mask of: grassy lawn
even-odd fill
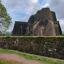
[[[0,64],[21,64],[21,63],[13,61],[1,60],[0,59]]]
[[[40,56],[32,54],[25,53],[17,51],[5,49],[1,49],[0,47],[0,53],[7,53],[19,55],[21,57],[23,57],[30,60],[34,60],[42,62],[42,64],[43,64],[43,62],[46,64],[64,64],[64,60],[57,59],[53,58],[43,57],[45,56]],[[13,62],[11,63],[8,62],[10,61],[5,61],[1,60],[0,63],[0,64],[18,64]],[[6,63],[6,62],[7,62],[8,63]]]

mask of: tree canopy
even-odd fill
[[[1,2],[1,0],[0,1],[0,16],[4,18],[3,24],[4,23],[6,28],[7,27],[8,27],[10,23],[11,19],[8,13],[7,12],[6,8],[4,6]]]

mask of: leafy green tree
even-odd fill
[[[11,19],[8,13],[7,12],[6,8],[4,6],[1,2],[1,0],[0,1],[0,16],[4,18],[3,24],[4,22],[5,27],[8,27],[11,21]]]
[[[0,1],[0,17],[3,18],[2,23],[2,33],[5,34],[6,34],[6,30],[7,30],[11,22],[11,18],[10,18],[9,14],[8,14],[6,9],[2,3],[1,0]]]

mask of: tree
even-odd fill
[[[4,6],[1,2],[1,0],[0,1],[0,16],[4,18],[3,24],[4,22],[5,27],[8,27],[11,21],[11,19],[8,13],[7,12],[6,8]]]
[[[4,30],[6,33],[6,30],[9,26],[10,22],[11,24],[11,19],[8,13],[7,12],[6,8],[4,6],[1,2],[1,0],[0,1],[0,17],[4,18],[2,21],[2,26],[6,27],[5,28]]]

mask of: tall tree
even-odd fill
[[[1,0],[0,1],[0,17],[2,18],[1,22],[2,20],[2,26],[0,26],[1,30],[0,28],[0,32],[2,32],[2,34],[6,34],[6,31],[9,26],[11,22],[11,18],[10,18],[9,14],[8,14],[6,9],[2,3]]]
[[[1,2],[1,0],[0,1],[0,16],[5,19],[4,20],[3,22],[5,27],[8,27],[11,21],[11,19],[8,13],[7,12],[6,8],[4,6]]]

